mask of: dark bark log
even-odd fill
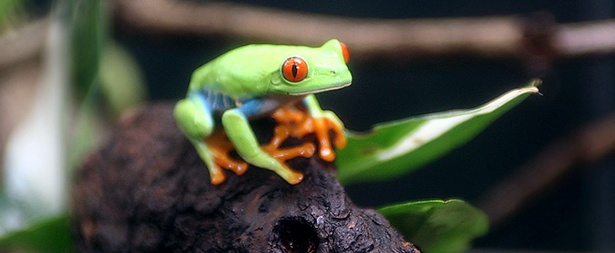
[[[419,252],[411,243],[405,242],[381,215],[371,209],[362,209],[353,205],[334,176],[334,166],[317,158],[295,158],[290,165],[305,174],[304,181],[293,187],[270,171],[251,167],[242,177],[227,172],[227,181],[217,186],[211,184],[206,167],[174,123],[171,104],[159,104],[144,108],[123,118],[104,147],[88,157],[77,173],[74,198],[74,231],[78,250],[82,252]]]

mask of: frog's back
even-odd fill
[[[262,45],[248,45],[230,51],[198,68],[193,74],[190,86],[190,90],[206,89],[223,93],[232,97],[261,96],[266,94],[273,75],[279,74],[279,69],[283,61],[291,55],[292,49],[296,46]]]

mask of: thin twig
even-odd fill
[[[554,142],[548,146],[531,161],[519,169],[511,176],[488,192],[477,205],[487,213],[492,224],[497,225],[508,218],[522,207],[533,201],[544,192],[555,184],[561,179],[584,164],[593,163],[615,152],[615,113],[583,127],[571,137],[565,138]]]

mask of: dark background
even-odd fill
[[[555,61],[549,68],[536,71],[522,61],[465,57],[457,58],[394,63],[372,62],[349,63],[354,78],[353,85],[348,88],[319,95],[323,108],[334,110],[351,130],[365,130],[375,123],[444,110],[475,107],[513,88],[519,87],[533,77],[541,77],[544,82],[540,88],[543,96],[534,95],[507,114],[468,144],[419,171],[393,181],[349,186],[347,190],[353,200],[360,205],[370,207],[411,200],[438,198],[460,198],[474,202],[494,185],[504,179],[554,140],[566,137],[583,124],[599,118],[615,109],[615,62],[613,57],[588,57]],[[565,178],[532,204],[476,242],[478,248],[572,251],[600,250],[615,251],[615,193],[614,189],[615,171],[613,158],[594,164],[590,171],[585,168]],[[359,1],[254,1],[239,2],[305,12],[356,17],[393,18],[433,18],[514,15],[534,15],[538,12],[551,15],[559,23],[566,23],[613,18],[615,3],[606,0],[550,1],[516,1],[494,0],[458,1],[407,1],[403,0]],[[241,41],[225,38],[168,37],[149,35],[116,27],[112,35],[136,56],[144,71],[152,100],[176,100],[184,96],[190,75],[195,68],[225,51],[242,44]]]

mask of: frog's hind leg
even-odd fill
[[[291,169],[279,161],[260,147],[246,117],[241,109],[232,109],[225,112],[222,117],[222,122],[226,133],[240,155],[245,160],[249,163],[259,167],[268,169],[273,171],[288,182],[290,184],[297,184],[302,181],[304,175]]]

